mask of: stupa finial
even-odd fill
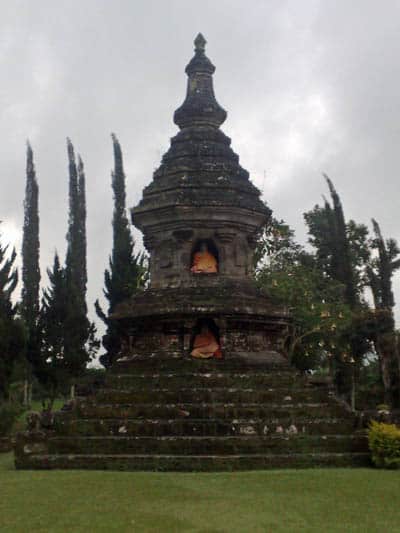
[[[214,93],[212,76],[215,70],[214,66],[205,53],[206,40],[200,32],[194,40],[195,49],[195,53],[185,70],[189,78],[187,87],[187,91],[185,100],[181,107],[176,110],[174,116],[174,121],[181,129],[191,126],[202,126],[206,125],[218,128],[226,119],[226,112],[216,101]]]
[[[195,48],[195,52],[204,52],[205,50],[205,46],[207,42],[202,33],[198,33],[198,34],[194,41]]]

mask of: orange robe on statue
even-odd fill
[[[217,273],[217,261],[215,257],[211,253],[207,251],[201,251],[194,254],[193,264],[191,268],[191,272],[196,273]]]
[[[199,333],[195,338],[193,348],[191,355],[196,358],[209,358],[213,357],[218,358],[222,358],[222,353],[220,347],[213,334],[209,331]]]

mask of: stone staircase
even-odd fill
[[[247,365],[238,360],[213,361],[181,360],[142,360],[120,365],[108,373],[104,387],[91,397],[78,399],[73,409],[57,412],[53,429],[47,432],[35,431],[19,435],[16,448],[16,467],[21,468],[80,468],[121,470],[188,471],[206,471],[256,469],[279,467],[351,466],[367,465],[369,458],[365,433],[356,429],[356,416],[336,400],[326,385],[316,386],[289,367],[257,367]]]

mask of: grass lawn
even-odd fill
[[[65,532],[71,533],[86,532],[200,532],[204,533],[229,532],[364,532],[400,532],[400,471],[387,471],[368,469],[340,469],[284,470],[232,473],[205,474],[88,472],[84,471],[14,471],[12,454],[1,454],[0,459],[0,533]]]

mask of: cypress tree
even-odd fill
[[[146,279],[145,257],[143,253],[134,253],[134,241],[130,229],[126,211],[126,198],[125,177],[122,152],[120,144],[116,136],[112,134],[114,161],[114,168],[112,172],[112,186],[114,201],[114,208],[112,225],[113,229],[113,246],[111,256],[109,260],[109,269],[105,270],[104,279],[105,287],[103,292],[108,302],[108,316],[112,313],[119,303],[127,299],[144,286]],[[116,324],[108,318],[101,308],[97,300],[95,304],[97,314],[107,326],[107,331],[103,339],[103,345],[107,352],[99,359],[105,367],[110,366],[113,360],[120,350],[120,339]]]
[[[345,288],[345,297],[348,304],[353,308],[360,303],[356,288],[354,277],[354,268],[351,261],[350,247],[347,232],[347,228],[345,220],[341,201],[332,182],[327,175],[324,175],[328,185],[331,195],[333,206],[332,228],[334,232],[334,243],[336,247],[334,255],[336,275],[336,279],[344,284]]]
[[[9,386],[12,374],[16,363],[23,353],[25,348],[25,329],[22,323],[16,316],[16,309],[11,300],[12,295],[18,283],[18,274],[17,270],[14,266],[16,255],[15,248],[8,257],[8,246],[3,246],[0,241],[0,399],[8,399],[9,393]]]
[[[336,383],[340,392],[347,394],[351,388],[354,401],[354,388],[355,378],[362,358],[371,348],[370,340],[364,337],[360,332],[360,323],[359,316],[363,311],[362,298],[362,292],[364,285],[362,269],[369,255],[367,243],[368,229],[363,225],[356,224],[353,220],[346,222],[340,198],[332,182],[327,175],[323,175],[330,190],[331,204],[324,198],[324,207],[317,206],[311,211],[304,215],[307,224],[310,237],[309,241],[316,249],[317,264],[322,271],[332,279],[341,283],[344,288],[344,301],[350,308],[352,312],[352,322],[347,331],[343,332],[341,345],[349,347],[345,350],[340,350],[335,354],[336,370]]]
[[[395,239],[385,240],[382,235],[380,227],[376,220],[372,218],[372,223],[375,235],[375,238],[372,243],[372,247],[376,249],[378,253],[378,257],[370,262],[368,266],[367,273],[374,298],[374,301],[377,308],[392,310],[395,304],[392,286],[392,278],[395,271],[400,268],[400,259],[396,258],[400,254],[400,250]]]
[[[67,139],[68,164],[69,168],[69,211],[67,241],[66,266],[66,276],[68,287],[75,290],[79,290],[82,286],[83,281],[82,258],[82,248],[80,236],[81,229],[80,226],[82,222],[81,218],[78,178],[78,173],[74,149],[71,141]]]
[[[31,146],[28,141],[27,146],[26,175],[26,184],[24,206],[24,218],[22,252],[22,276],[21,313],[26,325],[28,334],[27,349],[27,359],[31,364],[35,373],[40,357],[40,343],[38,326],[39,310],[40,273],[39,260],[39,222],[38,199],[39,191],[33,159],[33,152]]]
[[[392,279],[394,272],[400,268],[400,261],[398,257],[400,250],[395,239],[384,239],[379,225],[373,218],[372,223],[375,235],[371,245],[378,252],[377,256],[371,259],[366,269],[367,279],[372,292],[376,311],[376,326],[375,347],[380,357],[381,371],[385,394],[385,401],[392,404],[394,400],[399,401],[400,361],[395,328],[393,309],[395,304],[392,286]]]
[[[304,215],[311,236],[310,243],[317,248],[317,259],[321,268],[334,279],[345,286],[345,301],[354,310],[360,303],[359,289],[357,285],[357,276],[356,269],[359,259],[352,256],[351,245],[349,238],[349,224],[346,224],[341,200],[332,182],[328,176],[324,175],[330,191],[333,206],[325,199],[323,208],[316,206],[313,211],[309,212]],[[365,226],[357,226],[351,221],[351,228],[362,234]]]
[[[67,239],[67,249],[65,271],[66,297],[65,336],[64,356],[66,360],[72,377],[78,377],[83,371],[94,353],[98,343],[95,338],[95,327],[88,319],[87,315],[86,294],[87,277],[86,256],[86,214],[85,177],[83,163],[79,157],[77,167],[73,145],[67,138],[67,145],[69,169],[69,217]]]
[[[80,273],[79,279],[80,285],[80,291],[86,303],[87,281],[87,259],[86,252],[87,248],[86,225],[86,182],[83,162],[81,157],[78,154],[78,165],[77,169],[78,173],[78,220],[79,218],[78,227],[78,233],[79,237],[78,246],[79,251]]]

